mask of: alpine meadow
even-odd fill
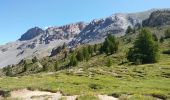
[[[44,29],[37,26],[29,29],[18,39],[15,41],[0,45],[0,100],[170,100],[170,9],[166,8],[160,9],[153,9],[141,12],[117,13],[107,17],[93,20],[88,22],[77,22],[65,25],[57,26],[51,26]]]

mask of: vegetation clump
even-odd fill
[[[118,50],[118,44],[119,44],[115,37],[116,36],[114,36],[110,34],[109,34],[105,40],[101,47],[101,50],[100,50],[102,54],[104,51],[105,55],[106,53],[107,55],[116,53]]]
[[[139,34],[136,41],[135,42],[133,47],[131,48],[130,49],[127,55],[127,59],[132,62],[135,62],[137,64],[150,63],[154,63],[158,61],[158,46],[157,42],[155,42],[150,31],[147,29],[143,29],[139,32],[141,33]]]

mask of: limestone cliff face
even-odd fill
[[[39,58],[41,58],[45,56],[49,56],[51,53],[52,49],[57,47],[61,45],[63,45],[63,43],[67,43],[72,40],[71,39],[82,31],[82,30],[86,25],[85,23],[81,22],[77,23],[61,26],[59,27],[50,27],[45,30],[42,29],[37,27],[32,28],[22,35],[20,39],[14,42],[10,43],[8,43],[5,45],[0,46],[0,67],[2,67],[13,64],[16,64],[21,60],[25,58],[31,58],[35,56],[36,56]]]
[[[94,20],[87,25],[83,30],[83,31],[80,32],[78,36],[73,39],[70,43],[70,45],[83,44],[87,43],[91,43],[102,42],[102,41],[109,33],[113,34],[117,36],[122,36],[124,35],[127,28],[129,26],[136,27],[134,26],[141,23],[141,20],[137,19],[136,19],[132,17],[127,14],[115,14],[111,16],[103,19],[95,20]]]
[[[164,25],[170,25],[170,10],[160,10],[152,12],[149,18],[143,21],[143,26],[148,26],[152,27]]]
[[[45,30],[41,29],[42,28],[35,27],[30,29],[21,36],[21,38],[14,42],[10,43],[8,43],[5,45],[0,46],[0,67],[3,67],[9,65],[18,63],[21,60],[25,58],[31,58],[35,56],[39,58],[43,57],[48,56],[50,55],[52,50],[53,50],[57,47],[66,42],[67,46],[73,47],[77,45],[78,44],[93,44],[102,42],[109,33],[113,34],[117,36],[121,36],[125,35],[125,32],[128,26],[136,27],[136,25],[141,25],[143,20],[146,25],[156,26],[155,25],[169,24],[170,20],[170,15],[169,11],[159,12],[161,11],[153,10],[149,10],[149,11],[137,13],[124,14],[118,13],[119,14],[114,14],[108,17],[100,19],[96,19],[88,23],[86,23],[80,22],[61,26],[57,27],[57,26],[50,27]]]

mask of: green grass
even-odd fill
[[[159,76],[150,76],[150,75],[142,77],[136,76],[137,74],[134,76],[128,73],[132,70],[130,69],[129,68],[129,72],[122,72],[120,71],[120,75],[122,75],[122,77],[118,77],[104,72],[103,75],[98,74],[94,73],[95,74],[91,76],[87,74],[89,73],[82,73],[82,76],[76,74],[72,72],[66,71],[59,73],[50,74],[44,73],[26,76],[18,77],[4,77],[0,79],[0,86],[2,90],[12,90],[26,88],[36,89],[43,90],[53,91],[53,92],[57,91],[61,91],[66,95],[77,95],[90,93],[95,94],[139,94],[156,96],[158,97],[165,98],[169,97],[170,85],[170,79]],[[156,70],[152,70],[156,75]],[[136,67],[143,67],[143,65],[139,66]],[[119,66],[117,69],[121,70],[123,68],[119,69]],[[148,67],[150,65],[146,66],[144,67]]]
[[[89,94],[87,95],[82,95],[76,98],[78,99],[75,100],[99,100],[99,98],[93,95]]]
[[[26,88],[34,90],[35,89],[50,91],[54,92],[61,91],[65,95],[81,95],[77,100],[98,100],[94,95],[99,94],[106,94],[116,96],[114,97],[126,98],[126,96],[132,96],[124,100],[134,100],[138,99],[143,100],[154,100],[155,98],[170,99],[170,55],[164,54],[160,54],[160,59],[158,63],[152,64],[136,65],[132,65],[126,62],[126,53],[131,44],[126,44],[120,43],[119,53],[113,55],[107,56],[105,54],[99,55],[93,57],[88,61],[84,61],[80,62],[77,66],[70,69],[66,69],[56,72],[50,73],[46,72],[24,76],[12,77],[0,77],[0,90],[4,90],[9,91],[13,90]],[[168,46],[169,40],[164,42],[164,43],[160,45],[160,52],[167,50]],[[107,59],[111,59],[113,63],[111,67],[107,67]],[[89,94],[93,94],[90,97]],[[61,63],[65,64],[66,62]]]

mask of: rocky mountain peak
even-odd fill
[[[45,32],[45,31],[38,27],[35,27],[30,29],[25,33],[23,34],[19,40],[21,41],[30,40],[41,34]]]
[[[88,23],[81,22],[69,24],[57,27],[57,26],[50,27],[45,30],[42,29],[38,27],[35,27],[30,29],[22,35],[20,39],[12,43],[9,43],[0,47],[0,67],[2,66],[3,67],[9,65],[18,63],[21,60],[25,58],[31,58],[35,56],[39,58],[45,57],[50,55],[53,49],[66,43],[68,46],[73,47],[79,44],[92,44],[101,43],[109,33],[113,34],[116,36],[121,36],[125,35],[125,32],[128,26],[134,27],[137,25],[141,25],[143,20],[147,20],[146,22],[150,24],[151,25],[155,25],[154,22],[163,24],[166,23],[166,24],[170,22],[170,12],[166,11],[162,12],[158,11],[153,13],[153,9],[149,11],[137,13],[124,14],[120,13],[114,14],[108,17],[99,19],[96,19]],[[6,59],[3,58],[8,58]]]
[[[100,19],[96,19],[91,22],[80,32],[78,36],[73,39],[69,44],[71,46],[75,46],[77,44],[94,43],[102,42],[105,37],[106,37],[108,33],[111,33],[117,36],[121,36],[124,35],[126,30],[128,26],[132,26],[133,27],[137,24],[141,22],[136,19],[130,16],[129,16],[126,14],[117,13],[117,14],[112,15],[106,18]]]
[[[143,26],[148,26],[152,27],[166,25],[170,25],[170,10],[159,10],[152,12],[149,18],[143,21]]]

